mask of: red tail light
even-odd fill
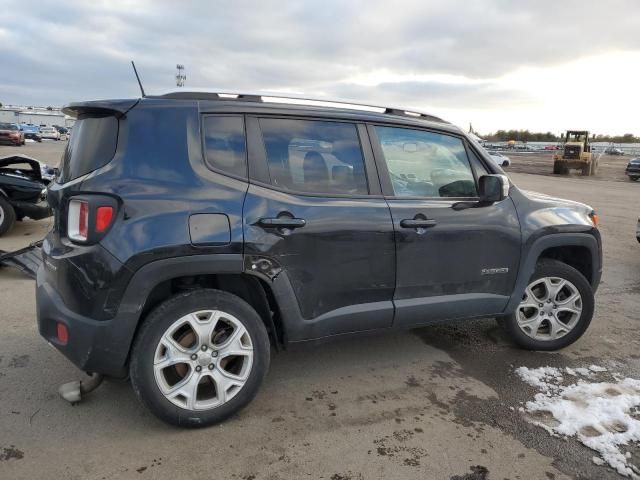
[[[73,198],[69,201],[68,208],[67,234],[68,238],[76,242],[83,243],[94,243],[99,241],[112,224],[115,217],[116,209],[115,205],[107,205],[112,200],[107,198],[89,195]]]
[[[101,233],[107,230],[110,225],[113,218],[113,207],[109,206],[100,206],[96,208],[96,213],[95,228],[96,232]]]

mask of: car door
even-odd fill
[[[462,136],[448,133],[396,126],[370,125],[369,130],[383,190],[391,210],[396,236],[397,273],[394,300],[396,309],[395,324],[400,326],[427,324],[434,320],[460,318],[498,314],[504,309],[511,295],[519,265],[520,249],[520,227],[513,201],[508,197],[500,202],[484,205],[478,202],[477,177],[489,172]]]
[[[392,298],[395,285],[395,248],[393,227],[389,207],[382,196],[365,125],[349,122],[299,118],[264,117],[247,117],[249,153],[250,183],[244,207],[245,256],[254,272],[266,271],[278,302],[290,342],[344,333],[390,327],[394,318]]]

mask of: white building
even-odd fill
[[[8,105],[0,108],[0,122],[15,123],[23,123],[32,124],[40,126],[51,126],[55,125],[68,127],[74,124],[76,119],[66,116],[59,108],[54,108],[50,110],[46,108],[36,107],[29,107]]]

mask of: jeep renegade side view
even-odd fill
[[[586,205],[523,191],[512,185],[484,150],[458,128],[438,118],[391,108],[372,109],[352,104],[301,102],[250,95],[227,95],[182,92],[138,99],[73,103],[63,111],[78,118],[56,179],[47,196],[55,214],[54,226],[43,244],[43,263],[37,274],[37,308],[40,334],[85,372],[130,379],[137,396],[156,416],[172,424],[191,427],[209,425],[229,417],[251,401],[268,371],[271,351],[294,343],[359,332],[409,328],[455,319],[496,317],[517,344],[527,349],[556,350],[573,343],[586,331],[594,311],[594,293],[601,279],[601,243],[595,212]]]

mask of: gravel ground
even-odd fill
[[[610,469],[592,463],[593,452],[574,440],[552,437],[544,430],[531,424],[518,408],[536,392],[513,373],[516,367],[600,365],[626,376],[640,378],[640,342],[638,304],[640,289],[640,247],[634,238],[639,184],[619,181],[619,170],[628,159],[612,158],[611,178],[558,177],[515,173],[509,175],[520,187],[589,203],[599,211],[604,242],[605,269],[592,325],[581,341],[558,353],[531,353],[515,348],[491,319],[442,325],[386,336],[353,338],[274,354],[270,373],[256,400],[239,415],[222,425],[195,431],[176,430],[158,421],[138,404],[128,383],[108,381],[76,407],[69,406],[56,395],[58,385],[83,375],[39,337],[35,326],[34,282],[6,268],[0,271],[0,443],[0,479],[85,479],[172,478],[279,479],[321,478],[333,480],[384,478],[395,479],[449,479],[466,480],[499,479],[621,478]],[[24,221],[0,241],[0,249],[16,248],[44,235],[48,221]],[[52,164],[64,145],[51,142],[23,147],[23,151]],[[512,172],[527,169],[541,173],[548,165],[513,156]],[[630,449],[633,464],[640,465],[640,452],[637,445]],[[0,155],[18,149],[0,147]]]

